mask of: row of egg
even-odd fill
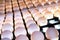
[[[1,33],[1,40],[12,40],[13,38],[13,29],[14,31],[13,26],[13,13],[11,12],[6,12],[5,19],[2,26]]]
[[[15,29],[14,34],[16,38],[15,40],[21,40],[19,39],[24,40],[28,40],[28,37],[25,35],[27,35],[27,31],[26,31],[25,27],[22,16],[21,15],[21,11],[20,13],[19,8],[17,2],[15,4],[13,0],[12,0],[13,6],[14,15],[14,19]]]
[[[5,14],[4,15],[5,11],[5,1],[2,1],[2,3],[0,3],[0,35],[1,33],[2,25],[4,20]]]
[[[36,24],[31,15],[28,11],[27,8],[26,10],[22,10],[22,14],[26,24],[26,28],[27,28],[29,34],[31,34],[35,31],[40,31],[40,29],[38,25]]]

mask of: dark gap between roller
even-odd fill
[[[12,0],[11,1],[12,8],[13,18],[13,39],[11,40],[15,40],[15,34],[14,36],[15,26],[14,15],[13,5]]]

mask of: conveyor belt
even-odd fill
[[[18,40],[20,37],[20,39],[24,39],[25,38],[27,40],[34,40],[34,34],[36,37],[36,33],[35,35],[36,32],[38,36],[40,36],[36,39],[40,40],[39,37],[42,37],[43,37],[44,34],[44,37],[43,39],[46,40],[50,39],[46,37],[46,35],[48,28],[54,27],[52,28],[54,29],[50,29],[54,31],[52,32],[53,34],[56,29],[58,32],[55,33],[58,33],[59,32],[58,36],[59,38],[58,40],[60,40],[60,6],[60,2],[57,0],[48,1],[44,0],[45,1],[37,0],[5,0],[1,2],[0,5],[0,40]],[[41,35],[39,35],[40,32]]]

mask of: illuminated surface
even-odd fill
[[[12,39],[12,40],[15,40],[16,39],[19,40],[20,38],[18,37],[18,39],[17,39],[17,36],[24,35],[26,37],[27,36],[28,39],[27,40],[31,40],[31,35],[33,32],[38,31],[40,32],[41,31],[43,33],[43,36],[47,29],[51,27],[54,27],[55,29],[57,29],[58,32],[60,31],[60,27],[59,27],[60,26],[59,24],[60,24],[60,5],[59,5],[60,3],[58,2],[58,0],[6,0],[6,1],[4,0],[3,2],[0,2],[0,36],[1,36],[0,38],[3,40],[7,39],[6,40],[9,40]],[[4,36],[3,36],[4,38],[3,39],[1,38],[2,37],[2,33],[5,32],[6,34],[4,34]],[[11,35],[7,34],[7,31],[9,31],[11,33]],[[8,26],[9,23],[11,25],[11,27],[10,26]],[[44,36],[45,39],[47,39],[47,38],[45,38],[46,37],[46,35]],[[8,37],[12,37],[10,39]],[[34,24],[34,25],[31,25],[31,24]],[[7,37],[7,35],[9,36]],[[24,39],[21,39],[24,40]],[[12,35],[14,35],[12,36]],[[16,36],[16,35],[18,35]],[[35,39],[35,40],[37,40]],[[59,11],[58,10],[59,10]],[[58,13],[58,14],[57,13]],[[6,25],[7,24],[7,25]],[[19,30],[19,31],[18,31]],[[24,30],[24,31],[23,30]],[[41,37],[41,36],[40,36]],[[60,36],[59,36],[60,37]],[[39,39],[38,40],[39,40]],[[44,40],[44,39],[43,39]]]

